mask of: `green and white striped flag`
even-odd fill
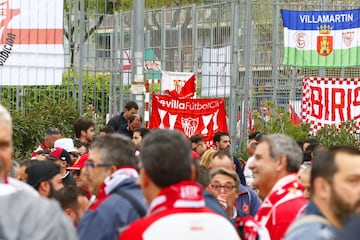
[[[283,64],[300,67],[315,68],[333,68],[359,66],[360,62],[360,9],[354,10],[330,11],[301,11],[281,10],[284,27],[284,55]]]

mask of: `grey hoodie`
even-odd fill
[[[68,240],[78,239],[75,230],[70,221],[65,215],[56,201],[40,197],[26,191],[20,191],[9,184],[0,184],[0,240],[20,240],[24,239],[31,240],[61,240],[67,239]]]

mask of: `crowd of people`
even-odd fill
[[[52,127],[44,130],[44,139],[27,159],[19,162],[13,160],[12,122],[10,113],[0,104],[0,235],[0,239],[70,239],[91,240],[192,239],[294,240],[299,239],[356,239],[359,233],[360,209],[360,149],[344,146],[325,148],[315,138],[297,142],[289,136],[256,132],[250,133],[247,148],[249,158],[246,162],[230,153],[230,133],[218,131],[213,137],[213,146],[207,146],[199,133],[187,139],[184,134],[174,130],[144,128],[135,102],[129,101],[123,112],[110,120],[107,125],[101,128],[97,137],[94,122],[83,117],[74,122],[74,139],[62,137],[60,128]]]

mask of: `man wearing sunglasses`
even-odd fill
[[[106,239],[108,240],[117,239],[119,230],[124,228],[133,221],[145,215],[147,209],[141,190],[136,184],[138,174],[136,169],[135,152],[135,146],[128,137],[117,134],[111,134],[95,139],[91,145],[88,159],[85,164],[86,173],[90,184],[89,189],[96,197],[96,199],[84,214],[80,221],[77,229],[80,240],[89,240]]]

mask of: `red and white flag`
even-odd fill
[[[255,131],[254,123],[254,119],[252,117],[252,111],[249,107],[248,112],[248,130],[251,132]]]
[[[310,124],[310,128],[313,133],[317,131],[326,125],[335,125],[340,126],[342,122],[350,121],[352,120],[356,122],[356,131],[360,130],[360,83],[360,78],[321,78],[312,77],[308,78],[304,78],[303,81],[302,108],[302,122]]]
[[[228,132],[224,99],[219,98],[207,99],[175,99],[169,96],[157,95],[152,95],[152,108],[150,120],[150,128],[162,128],[177,129],[183,132],[188,137],[189,137],[195,134],[201,134],[208,146],[212,145],[213,136],[216,132],[223,131]]]
[[[289,108],[290,116],[290,120],[293,125],[299,125],[301,121],[300,117],[301,115],[301,101],[289,101]]]
[[[196,82],[195,84],[196,78],[195,73],[191,72],[192,73],[180,72],[174,72],[162,71],[161,87],[162,91],[171,96],[177,98],[189,98],[194,96],[196,89]]]
[[[11,0],[0,0],[0,85],[53,85],[62,83],[62,75],[64,67],[63,32],[63,1],[55,0],[23,0],[19,1]]]

